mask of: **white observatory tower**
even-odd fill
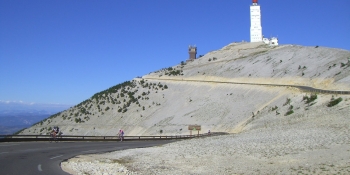
[[[258,0],[253,0],[253,2],[251,6],[250,7],[250,17],[251,21],[250,34],[250,41],[253,42],[262,42],[263,40],[262,32],[261,21],[261,16],[260,5],[258,5]]]

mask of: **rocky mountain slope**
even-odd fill
[[[311,94],[292,87],[275,85],[297,85],[308,86],[321,89],[350,91],[350,51],[320,47],[308,47],[292,45],[285,45],[273,47],[259,43],[232,43],[219,50],[211,52],[196,60],[160,70],[130,81],[119,84],[104,91],[97,93],[83,102],[69,109],[56,114],[44,120],[21,132],[21,134],[45,134],[54,126],[59,126],[65,135],[115,135],[119,129],[123,129],[127,135],[164,135],[189,134],[188,125],[197,124],[202,126],[202,132],[213,131],[220,131],[236,133],[252,127],[252,121],[260,118],[277,119],[267,122],[254,123],[254,127],[266,127],[270,124],[277,121],[278,117],[293,117],[302,116],[308,113],[326,114],[328,110],[350,111],[349,103],[350,95],[333,95]],[[335,107],[326,107],[330,104],[336,104]],[[271,85],[258,85],[260,84],[273,84]],[[344,115],[343,111],[338,115]]]

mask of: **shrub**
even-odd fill
[[[276,106],[274,108],[273,106],[271,110],[273,111],[279,108]]]
[[[290,110],[284,115],[287,116],[294,113],[294,111],[292,110]]]
[[[314,94],[310,96],[311,97],[305,96],[303,97],[303,101],[306,100],[305,103],[306,104],[308,104],[316,100],[317,98],[317,94]]]
[[[290,98],[287,98],[286,102],[282,105],[285,106],[289,104],[290,104],[291,100]]]
[[[82,122],[81,118],[75,118],[75,122],[77,123],[81,123]]]
[[[332,100],[326,105],[329,107],[331,107],[336,105],[342,101],[343,100],[340,96],[339,98]]]

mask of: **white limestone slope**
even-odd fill
[[[74,174],[198,174],[296,174],[350,174],[350,115],[350,96],[339,96],[345,100],[333,107],[326,107],[332,95],[320,95],[311,105],[301,101],[304,95],[293,91],[290,95],[290,103],[284,106],[286,99],[277,103],[279,115],[270,109],[264,109],[247,123],[244,131],[236,134],[181,141],[156,147],[135,149],[119,151],[98,155],[89,155],[79,156],[62,163],[63,169]],[[284,115],[290,106],[294,106],[294,113],[290,115]]]
[[[187,127],[191,124],[197,124],[202,126],[202,133],[208,130],[235,133],[239,133],[250,120],[252,116],[265,109],[280,105],[294,94],[302,94],[299,90],[292,88],[268,86],[198,82],[199,81],[215,81],[245,83],[295,85],[310,86],[316,88],[334,90],[350,90],[350,80],[349,65],[350,51],[320,47],[307,47],[291,45],[272,47],[259,43],[233,43],[217,51],[211,52],[196,60],[185,65],[177,65],[172,68],[179,71],[184,75],[171,76],[165,74],[170,72],[165,69],[132,80],[133,86],[120,88],[113,93],[103,93],[97,98],[91,98],[81,104],[60,113],[23,131],[21,134],[46,134],[50,127],[58,125],[65,135],[115,135],[119,129],[123,129],[127,135],[159,135],[162,129],[164,135],[189,134]],[[135,98],[141,97],[136,102],[130,103],[125,112],[118,112],[119,109],[124,107],[130,99],[126,93],[133,93]],[[126,94],[123,98],[121,94]]]
[[[347,63],[350,56],[349,51],[337,49],[320,47],[308,47],[293,45],[285,45],[273,47],[260,43],[233,43],[219,50],[211,52],[183,67],[183,72],[184,76],[173,78],[203,80],[218,80],[235,82],[290,85],[297,85],[310,86],[316,88],[334,90],[350,90],[349,72],[349,68],[341,67],[341,63]],[[149,77],[170,78],[162,76],[162,72],[157,72],[143,77],[147,78]]]

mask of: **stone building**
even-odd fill
[[[192,61],[196,59],[197,49],[197,47],[195,45],[193,46],[190,45],[188,50],[189,56],[189,60],[188,58],[187,63],[188,61]]]

